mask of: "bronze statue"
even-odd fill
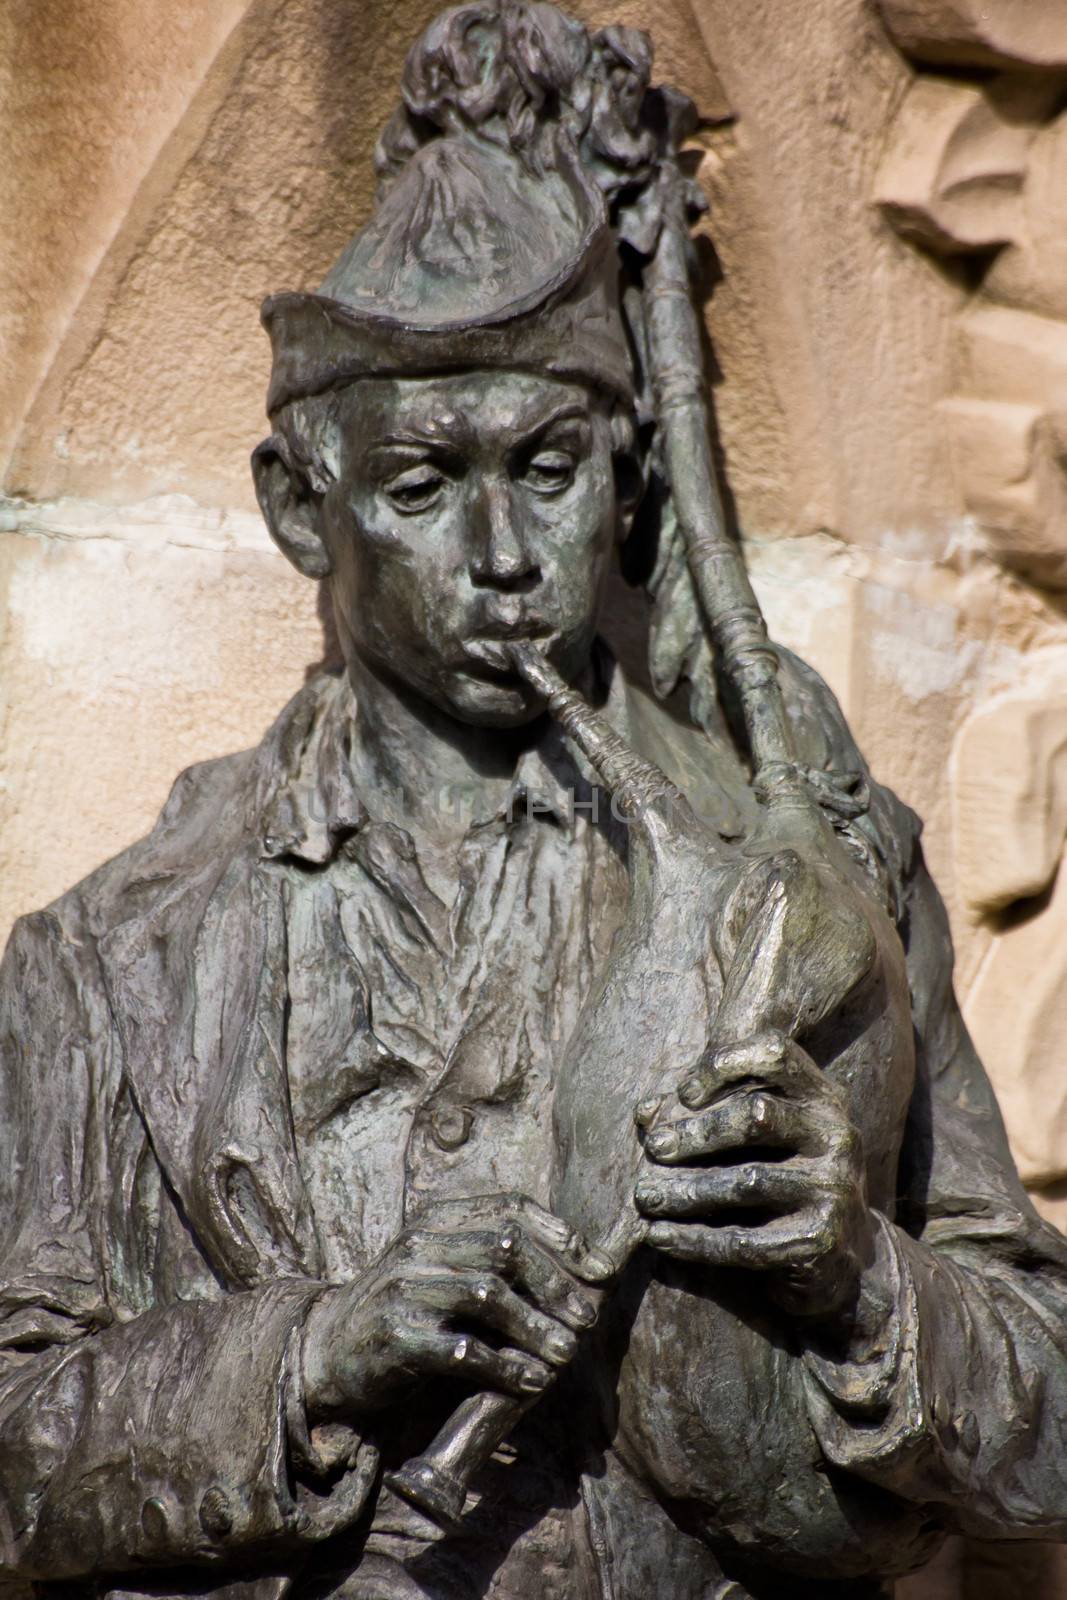
[[[1012,1166],[993,1096],[955,1009],[945,914],[923,866],[916,817],[869,776],[831,693],[803,663],[771,646],[718,497],[689,259],[688,102],[651,82],[648,39],[623,28],[589,32],[540,0],[479,0],[443,14],[409,55],[401,107],[382,136],[379,208],[316,293],[275,295],[263,309],[274,352],[270,437],[254,454],[257,491],[272,536],[301,573],[328,582],[346,667],[308,683],[257,749],[185,772],[151,835],[14,931],[3,968],[0,1548],[5,1576],[91,1593],[343,1596],[345,1600],[723,1600],[882,1595],[949,1531],[1067,1539],[1067,1244],[1033,1213]]]

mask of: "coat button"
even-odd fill
[[[231,1532],[233,1527],[233,1514],[229,1498],[225,1491],[218,1485],[214,1485],[206,1490],[200,1502],[198,1514],[201,1527],[206,1534],[215,1539],[222,1539]]]
[[[463,1146],[469,1139],[473,1119],[470,1110],[464,1107],[440,1107],[433,1114],[431,1121],[431,1135],[435,1144],[443,1151],[454,1151]]]
[[[143,1503],[140,1516],[141,1527],[146,1539],[152,1547],[157,1547],[163,1543],[168,1533],[169,1519],[165,1503],[159,1497],[151,1497]]]

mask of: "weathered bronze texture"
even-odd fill
[[[253,455],[257,492],[271,535],[301,574],[327,582],[346,666],[309,682],[257,749],[185,772],[152,834],[15,930],[2,969],[0,1362],[0,1555],[6,1577],[92,1593],[424,1600],[792,1600],[883,1595],[950,1532],[1067,1539],[1067,1244],[1033,1213],[1012,1165],[993,1095],[956,1012],[945,913],[923,865],[917,818],[869,774],[830,690],[771,642],[719,495],[688,232],[700,198],[683,172],[694,108],[651,80],[649,40],[622,27],[595,34],[536,0],[484,0],[445,13],[410,52],[401,105],[380,141],[380,207],[315,294],[281,293],[263,307],[273,349],[269,437]]]

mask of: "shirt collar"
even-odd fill
[[[268,858],[292,856],[316,866],[332,860],[342,842],[366,823],[368,813],[351,777],[349,758],[356,706],[347,679],[343,674],[324,674],[312,680],[282,716],[268,740],[267,758],[274,781],[261,812],[259,829],[262,855]]]
[[[373,797],[360,795],[351,773],[350,753],[358,711],[346,674],[318,676],[297,696],[268,737],[266,753],[272,779],[258,822],[261,854],[269,860],[289,856],[317,867],[331,862],[346,839],[362,828],[373,812]],[[495,822],[510,826],[548,821],[572,832],[579,816],[595,814],[591,799],[597,780],[588,765],[572,750],[557,723],[550,721],[541,740],[521,757],[505,804],[495,816],[473,826]],[[599,645],[585,687],[599,702],[612,724],[625,736],[627,720],[622,676],[605,647]]]

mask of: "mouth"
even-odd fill
[[[463,661],[463,670],[467,676],[487,681],[518,687],[521,680],[511,661],[506,644],[501,640],[482,639],[470,642]]]
[[[509,646],[516,641],[536,642],[543,653],[549,651],[557,631],[549,624],[537,619],[524,619],[513,623],[490,624],[480,629],[466,644],[464,666],[466,671],[476,676],[485,676],[496,682],[506,680],[514,684],[522,681],[514,666]]]

